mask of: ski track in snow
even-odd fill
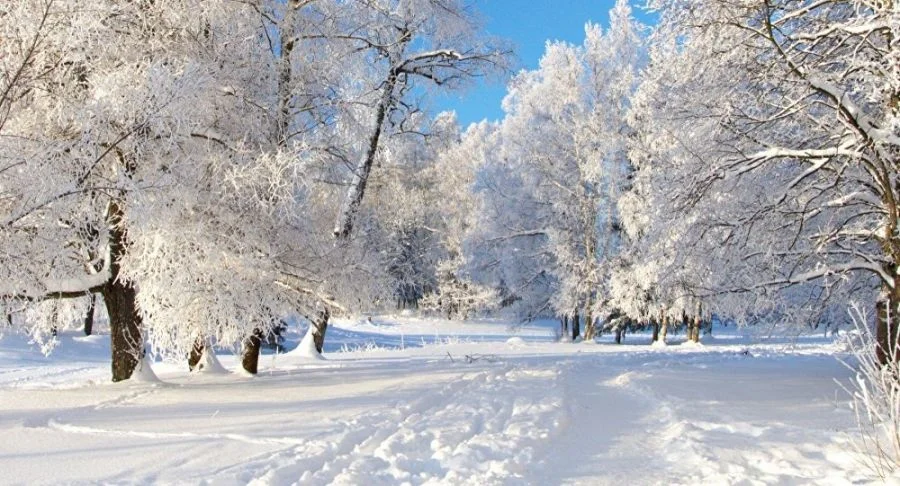
[[[822,416],[824,428],[791,425],[779,417],[755,417],[753,411],[741,410],[744,406],[760,405],[772,400],[764,389],[768,383],[776,388],[790,386],[774,376],[761,383],[743,382],[736,376],[736,386],[746,390],[730,397],[731,404],[739,407],[723,407],[719,401],[700,396],[692,399],[690,389],[682,389],[680,393],[667,393],[666,387],[659,387],[660,382],[672,381],[673,370],[669,368],[653,372],[627,371],[608,381],[607,385],[623,388],[642,400],[653,411],[641,421],[647,440],[642,444],[647,457],[661,457],[667,464],[662,468],[670,472],[657,484],[684,485],[706,484],[753,485],[786,484],[823,484],[843,485],[867,480],[856,470],[860,465],[843,454],[851,447],[848,441],[849,435],[836,435],[828,415],[837,423],[846,423],[850,411],[838,407],[836,395],[833,405],[824,400],[814,409]],[[679,373],[703,373],[707,365],[696,365],[680,368]],[[843,466],[844,473],[824,468],[826,464]],[[743,397],[749,403],[740,403]],[[785,419],[793,420],[789,413]]]
[[[47,424],[48,428],[68,433],[120,437],[131,437],[153,439],[190,439],[213,440],[228,440],[258,445],[298,445],[306,442],[300,439],[282,438],[258,438],[237,434],[199,434],[187,432],[178,433],[150,432],[105,429],[73,425],[58,422],[51,418]]]
[[[238,472],[223,470],[218,475],[234,475],[233,482],[256,484],[326,484],[345,485],[368,484],[498,484],[525,483],[522,474],[560,427],[565,417],[563,397],[559,395],[558,370],[534,370],[506,366],[496,369],[462,374],[440,390],[407,404],[400,403],[391,409],[371,412],[339,424],[337,433],[261,459],[255,464],[237,466]]]
[[[60,382],[64,383],[72,378],[86,372],[95,370],[96,366],[79,366],[77,367],[68,367],[64,369],[57,369],[43,370],[39,368],[35,369],[16,369],[0,371],[0,382],[3,382],[3,386],[13,388],[59,388]]]

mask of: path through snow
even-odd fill
[[[845,484],[866,478],[847,450],[852,418],[836,380],[845,380],[850,373],[834,359],[835,348],[826,341],[756,344],[720,336],[713,344],[699,348],[565,344],[550,342],[545,329],[519,330],[524,339],[510,340],[505,325],[465,326],[419,346],[327,354],[329,360],[317,361],[288,356],[262,358],[263,371],[257,378],[240,375],[189,375],[175,365],[156,365],[162,384],[96,384],[107,367],[101,352],[78,355],[79,343],[63,341],[64,359],[39,359],[15,337],[0,341],[0,466],[4,482],[31,484],[59,482],[84,483],[329,484]],[[400,332],[420,336],[425,323],[380,327],[391,344]],[[368,339],[379,339],[368,323],[344,323],[336,335],[349,336],[358,331]],[[219,356],[229,370],[238,367],[234,356]]]

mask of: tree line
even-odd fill
[[[146,348],[172,357],[197,356],[211,344],[241,343],[246,370],[255,372],[260,340],[287,314],[299,312],[311,320],[320,351],[330,317],[367,310],[417,308],[460,319],[482,312],[508,312],[524,318],[559,317],[563,334],[590,340],[602,333],[650,326],[660,343],[678,325],[695,341],[714,315],[737,321],[829,326],[844,322],[852,301],[871,306],[881,362],[898,361],[900,178],[900,63],[893,1],[649,2],[655,25],[638,23],[627,0],[617,1],[606,29],[588,23],[582,45],[550,41],[537,69],[520,71],[510,81],[502,119],[461,128],[452,113],[429,114],[430,95],[509,70],[510,56],[504,42],[486,35],[473,8],[458,0],[248,1],[144,0],[131,2],[16,0],[0,13],[0,233],[2,237],[0,292],[9,320],[39,337],[55,330],[62,305],[82,314],[101,295],[113,339],[113,380],[128,379]]]

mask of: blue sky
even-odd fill
[[[584,24],[588,21],[599,23],[605,28],[608,24],[608,12],[615,5],[615,0],[472,0],[486,22],[486,30],[492,35],[503,37],[512,42],[518,57],[514,71],[537,68],[547,40],[561,40],[581,45],[584,37]],[[434,101],[434,111],[455,110],[463,127],[486,118],[490,120],[502,117],[501,102],[505,92],[505,81],[490,83],[481,83],[465,91],[443,96]],[[639,8],[635,7],[636,16],[646,22],[646,18]],[[632,1],[633,5],[643,5],[642,1]]]

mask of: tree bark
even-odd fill
[[[569,319],[567,314],[564,314],[560,320],[561,326],[561,332],[560,336],[563,337],[567,337],[569,333]]]
[[[330,312],[327,307],[323,306],[321,310],[317,314],[316,318],[313,322],[313,336],[315,345],[317,350],[320,354],[323,352],[325,336],[330,318]]]
[[[261,346],[262,332],[258,329],[254,329],[251,335],[243,342],[242,357],[242,366],[245,371],[251,374],[257,374],[258,370],[258,364]]]
[[[651,317],[650,322],[650,323],[652,327],[652,338],[653,339],[650,341],[654,343],[658,341],[660,332],[660,326],[656,319]]]
[[[132,285],[124,283],[117,279],[104,286],[103,295],[109,316],[111,350],[112,358],[112,380],[116,382],[129,379],[140,360],[143,354],[143,342],[141,332],[142,321],[136,307],[136,291]]]
[[[596,327],[593,318],[592,311],[588,310],[585,316],[585,321],[584,338],[586,341],[590,341],[594,339],[596,335]]]
[[[880,365],[887,365],[892,362],[900,364],[900,288],[894,288],[886,287],[876,305],[876,356]]]
[[[52,303],[53,307],[50,316],[51,325],[50,332],[53,337],[58,337],[58,324],[59,318],[58,313],[59,305],[57,301],[53,299]]]
[[[702,322],[702,304],[698,302],[697,309],[697,313],[693,321],[693,325],[692,334],[690,338],[693,342],[698,343],[700,342],[700,329]]]
[[[110,227],[110,259],[111,279],[102,287],[102,295],[107,308],[109,319],[112,362],[112,380],[116,382],[129,379],[143,355],[142,320],[136,305],[136,290],[131,283],[123,281],[120,276],[121,261],[125,254],[127,245],[125,230],[123,225],[124,213],[119,201],[110,201],[107,219]]]
[[[92,335],[93,330],[94,318],[96,302],[96,296],[92,293],[90,296],[90,301],[89,308],[86,313],[84,321],[84,334],[88,336]]]
[[[664,343],[666,343],[669,323],[669,319],[670,319],[668,315],[663,315],[661,321],[661,325],[659,339]]]
[[[615,343],[618,344],[622,344],[623,328],[621,325],[616,328],[615,333]]]
[[[575,341],[579,337],[580,333],[580,317],[578,312],[575,312],[572,318],[572,340]]]
[[[352,177],[352,181],[344,200],[333,231],[335,237],[341,239],[349,238],[352,231],[355,217],[363,198],[371,169],[374,163],[388,110],[394,97],[393,93],[398,79],[398,73],[392,70],[388,77],[384,86],[381,99],[376,108],[375,125],[369,139],[366,152],[360,160]]]
[[[195,371],[202,357],[205,347],[205,341],[201,337],[197,337],[192,346],[188,359],[189,371]]]
[[[293,27],[295,11],[297,4],[296,0],[289,0],[283,18],[280,24],[280,47],[278,65],[278,94],[279,114],[277,121],[278,145],[283,146],[287,144],[290,137],[291,103],[292,97],[291,83],[293,76],[291,58],[295,44]]]

